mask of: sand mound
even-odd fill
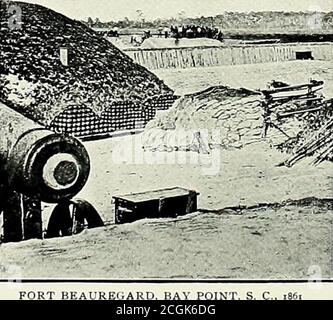
[[[255,92],[244,89],[233,89],[228,87],[221,86],[217,87],[213,87],[201,92],[185,96],[177,101],[174,105],[167,113],[160,115],[149,123],[143,136],[143,143],[146,150],[157,151],[170,151],[175,150],[194,151],[208,153],[213,149],[218,148],[230,149],[231,148],[241,148],[248,144],[261,141],[263,122],[263,109],[261,105],[261,96]]]
[[[333,141],[332,134],[333,122],[332,99],[326,100],[320,91],[307,99],[294,98],[278,100],[271,105],[268,113],[267,108],[267,101],[264,96],[257,92],[244,89],[233,89],[229,87],[219,86],[210,88],[204,91],[184,96],[175,103],[172,108],[149,123],[143,136],[143,145],[146,150],[153,151],[193,151],[201,153],[209,153],[214,149],[227,149],[242,148],[247,145],[263,141],[273,147],[291,154],[289,159],[283,163],[290,166],[307,157],[315,155],[314,165],[333,158]]]
[[[90,109],[97,115],[115,102],[128,101],[140,105],[149,98],[157,97],[173,92],[165,84],[154,75],[143,67],[135,63],[127,56],[105,39],[81,23],[70,19],[58,13],[44,7],[37,5],[18,2],[8,2],[1,1],[0,13],[1,19],[1,37],[0,48],[1,54],[0,77],[0,100],[9,106],[44,125],[50,123],[54,117],[71,105],[84,106]],[[22,11],[22,23],[19,28],[9,29],[8,21],[11,15],[7,9],[7,5],[18,5]],[[62,64],[60,58],[60,50],[63,46],[68,48],[68,67]]]

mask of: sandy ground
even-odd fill
[[[196,278],[283,279],[305,279],[311,274],[311,270],[317,270],[319,265],[322,277],[328,278],[331,274],[331,226],[332,210],[322,209],[318,207],[297,208],[293,206],[288,206],[282,209],[259,210],[247,211],[244,215],[205,213],[190,215],[183,219],[171,220],[140,221],[132,224],[89,230],[75,237],[57,239],[50,241],[31,241],[19,244],[8,244],[1,249],[2,258],[8,265],[13,264],[20,266],[24,277],[45,277],[128,278]]]
[[[282,159],[281,155],[262,145],[240,151],[225,152],[220,155],[221,169],[216,175],[207,175],[202,172],[202,165],[179,165],[119,164],[113,163],[112,150],[117,150],[116,145],[128,146],[127,138],[88,143],[87,146],[92,155],[92,174],[87,185],[79,196],[93,203],[109,225],[105,228],[85,231],[82,235],[67,238],[2,245],[0,249],[1,262],[10,265],[14,264],[20,266],[24,277],[53,277],[138,278],[277,278],[281,279],[306,278],[312,265],[320,266],[323,278],[331,277],[332,227],[333,209],[312,204],[305,206],[288,205],[282,208],[261,208],[249,210],[221,210],[227,207],[279,202],[283,200],[311,197],[330,198],[332,194],[332,164],[326,162],[316,169],[305,162],[291,169],[275,167],[276,161]],[[181,186],[199,191],[199,213],[176,219],[149,220],[118,226],[112,225],[113,217],[111,195],[173,186]]]
[[[321,80],[325,80],[325,89],[323,92],[327,98],[333,98],[333,65],[331,61],[311,61],[307,60],[303,61],[297,61],[269,63],[228,66],[200,68],[157,70],[152,71],[167,83],[167,85],[176,90],[176,93],[181,95],[198,91],[213,85],[228,85],[235,88],[244,87],[254,90],[265,88],[268,82],[275,80],[286,82],[292,84],[306,83],[310,79]]]
[[[203,210],[218,210],[223,208],[239,206],[251,206],[259,204],[276,203],[291,199],[296,200],[309,197],[326,198],[332,198],[333,177],[332,173],[333,165],[327,162],[315,167],[310,164],[312,158],[302,162],[292,168],[277,167],[287,156],[272,149],[264,143],[248,146],[242,150],[232,151],[223,151],[217,150],[210,155],[203,155],[199,156],[195,153],[186,153],[192,155],[192,159],[188,158],[186,164],[175,163],[184,153],[178,152],[157,154],[152,152],[144,152],[140,163],[135,163],[135,157],[140,158],[138,153],[140,149],[140,136],[135,136],[95,142],[86,143],[87,149],[91,155],[99,155],[92,158],[92,173],[88,183],[79,196],[93,203],[106,221],[113,221],[111,198],[115,195],[179,186],[200,192],[199,203],[199,208]],[[120,163],[123,159],[124,163]]]
[[[192,163],[179,163],[174,160],[187,154],[176,153],[159,153],[159,165],[156,161],[157,153],[145,153],[140,155],[141,146],[140,135],[84,143],[91,156],[92,172],[87,185],[78,196],[92,202],[109,226],[88,231],[73,237],[39,241],[33,240],[18,244],[8,244],[0,246],[0,265],[5,266],[15,265],[20,268],[22,277],[101,278],[212,278],[284,279],[307,278],[315,265],[319,267],[323,277],[330,278],[332,271],[332,200],[328,206],[321,201],[305,205],[287,204],[281,208],[271,207],[261,207],[254,209],[236,210],[224,209],[231,207],[260,205],[313,197],[324,199],[333,199],[333,163],[324,163],[317,167],[310,165],[311,159],[302,162],[292,168],[276,167],[286,157],[263,143],[250,146],[242,150],[219,152],[197,158],[192,153]],[[176,219],[163,219],[139,221],[132,224],[117,226],[113,224],[113,211],[112,196],[116,195],[175,186],[179,186],[199,191],[199,212]],[[217,84],[225,84],[222,69],[234,69],[218,68],[167,71],[162,76],[169,84],[173,81],[183,93]],[[327,75],[325,79],[332,79],[331,70],[325,62],[309,62],[314,71]],[[294,64],[277,64],[269,67],[277,72],[288,71],[291,65],[297,70],[306,66],[303,62]],[[252,72],[256,73],[252,66],[238,67],[233,71],[235,82],[237,70],[243,70],[245,76],[237,78],[245,83]],[[0,277],[9,277],[6,268],[0,268]],[[260,81],[267,82],[270,74],[264,72]],[[266,68],[261,64],[257,69]],[[48,205],[46,212],[52,209]]]

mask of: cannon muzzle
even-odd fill
[[[8,181],[9,185],[17,191],[27,195],[34,196],[45,202],[56,203],[63,199],[71,198],[77,194],[84,186],[88,178],[90,169],[89,158],[86,150],[83,146],[77,139],[70,137],[57,135],[50,131],[43,129],[37,129],[23,134],[11,150],[8,157],[7,164]]]
[[[0,103],[0,129],[2,137],[0,140],[0,156],[8,186],[12,189],[25,195],[35,197],[45,202],[56,203],[64,199],[69,199],[76,195],[83,187],[87,181],[90,170],[90,162],[88,154],[84,146],[76,139],[72,137],[57,134],[42,127],[13,110]]]

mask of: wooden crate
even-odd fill
[[[158,218],[175,217],[188,214],[197,211],[197,196],[200,194],[195,191],[177,187],[176,188],[164,189],[151,191],[120,196],[114,196],[113,198],[115,202],[115,223],[120,224],[133,222],[137,220],[148,218]]]

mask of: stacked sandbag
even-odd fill
[[[262,141],[263,119],[262,99],[259,93],[244,89],[234,89],[222,86],[212,87],[204,91],[195,94],[187,95],[176,101],[172,108],[164,113],[159,115],[153,120],[149,122],[143,135],[143,145],[146,150],[157,151],[170,151],[174,150],[185,151],[194,151],[206,153],[215,148],[229,149],[240,148],[252,143],[256,143]]]

